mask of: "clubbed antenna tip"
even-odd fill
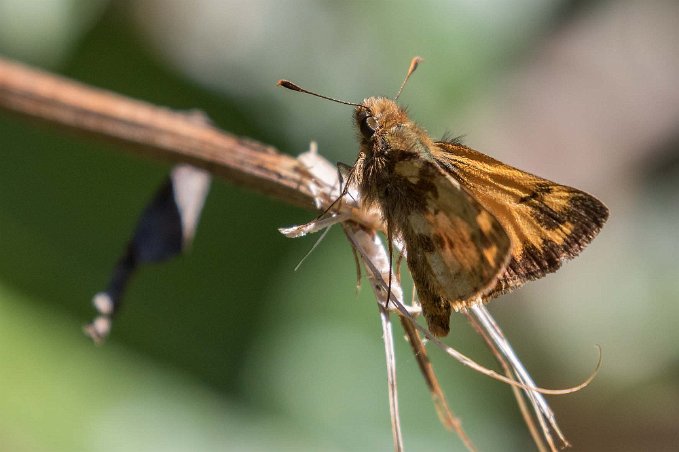
[[[300,87],[293,83],[287,80],[282,79],[277,81],[277,85],[280,86],[284,87],[288,89],[296,91],[303,92],[303,91]]]
[[[346,105],[350,105],[358,107],[363,107],[361,104],[345,101],[333,98],[309,91],[287,80],[282,79],[277,81],[277,85],[291,90],[300,92],[308,94],[328,100]]]
[[[394,99],[394,100],[398,100],[399,97],[406,83],[412,74],[417,68],[419,64],[423,59],[419,56],[415,56],[411,61],[409,68],[404,80],[401,85]]]

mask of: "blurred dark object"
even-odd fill
[[[119,309],[126,286],[135,272],[139,264],[164,261],[177,255],[190,247],[210,185],[211,177],[206,171],[184,164],[176,165],[168,178],[142,213],[132,238],[124,253],[113,270],[111,279],[106,290],[95,295],[93,299],[93,303],[99,314],[94,321],[84,327],[86,334],[99,344],[107,337],[110,331],[112,319]]]

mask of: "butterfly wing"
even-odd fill
[[[387,223],[395,226],[406,244],[408,265],[418,292],[424,315],[432,332],[442,337],[448,333],[451,310],[470,306],[471,302],[494,288],[508,261],[511,243],[502,226],[489,211],[485,209],[462,189],[459,184],[432,159],[427,159],[418,154],[413,154],[411,158],[401,158],[394,166],[395,183],[383,207]],[[409,200],[409,205],[404,207],[404,200]]]
[[[465,146],[456,143],[436,142],[433,155],[442,169],[458,181],[462,187],[498,220],[511,239],[512,244],[511,257],[508,266],[486,298],[490,298],[509,291],[530,280],[534,280],[557,270],[565,259],[574,258],[595,237],[608,217],[608,210],[600,201],[588,194],[573,188],[557,184],[509,166]]]

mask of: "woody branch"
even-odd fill
[[[289,204],[314,209],[314,196],[309,192],[310,175],[295,158],[281,153],[274,147],[230,134],[215,127],[191,113],[176,112],[43,72],[0,58],[0,109],[51,125],[121,144],[127,149],[138,154],[178,163],[183,162],[202,168],[233,183],[267,195]]]

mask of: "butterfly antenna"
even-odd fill
[[[348,105],[359,107],[363,107],[363,105],[351,102],[341,100],[322,95],[317,93],[306,90],[291,82],[287,80],[278,80],[277,85],[291,90],[300,92],[308,94],[338,103]]]
[[[394,101],[398,100],[399,97],[406,83],[412,74],[417,68],[419,64],[423,59],[417,56],[412,59],[407,73],[395,97],[394,96]]]

